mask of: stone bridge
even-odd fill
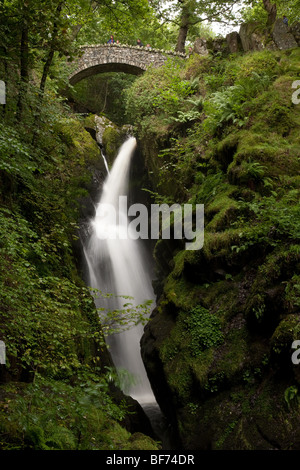
[[[170,57],[175,57],[186,58],[185,54],[144,47],[114,44],[106,44],[102,45],[96,45],[82,46],[81,49],[83,53],[74,63],[75,69],[69,78],[70,84],[74,85],[81,80],[91,75],[108,72],[123,72],[137,75],[143,73],[149,66],[160,67]]]

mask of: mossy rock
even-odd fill
[[[113,124],[109,124],[105,129],[102,138],[102,142],[104,150],[104,153],[110,165],[112,164],[118,153],[118,151],[121,146],[126,139],[128,129],[127,127],[119,128]]]
[[[291,347],[294,340],[299,339],[300,335],[300,316],[295,314],[289,315],[281,321],[275,330],[272,336],[270,341],[271,347],[272,352],[278,357],[284,357],[290,360],[291,351]]]
[[[128,441],[128,443],[126,447],[126,450],[153,450],[155,451],[160,450],[161,447],[160,444],[149,437],[141,433],[135,433],[133,434],[132,434]]]

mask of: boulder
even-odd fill
[[[194,46],[194,52],[200,55],[208,55],[209,52],[207,47],[207,43],[206,39],[201,38],[197,38],[195,41]]]
[[[299,47],[300,45],[300,22],[294,22],[288,29],[288,31],[292,34],[298,45]]]
[[[283,50],[294,48],[299,46],[294,36],[290,31],[290,30],[286,24],[284,23],[282,19],[277,19],[274,24],[272,34],[273,39],[278,49]]]
[[[215,39],[211,39],[207,40],[207,46],[208,50],[214,54],[221,53],[221,54],[225,54],[229,53],[229,49],[226,39],[227,38],[219,37]]]
[[[243,50],[240,36],[238,32],[235,31],[228,34],[227,33],[226,39],[230,53],[235,53],[239,52]]]
[[[253,22],[249,23],[243,23],[240,27],[239,35],[240,37],[243,49],[246,52],[252,50],[261,50],[265,48],[265,37],[264,32],[262,32],[258,23]]]

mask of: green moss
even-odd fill
[[[281,321],[275,330],[271,338],[270,342],[272,351],[277,355],[280,355],[284,353],[290,353],[291,347],[294,340],[299,339],[300,331],[300,319],[298,315],[289,315]]]
[[[209,372],[213,363],[214,358],[214,354],[213,349],[207,349],[201,353],[197,360],[195,359],[191,361],[191,369],[193,373],[194,379],[196,383],[199,390],[205,390],[208,384],[208,380]]]
[[[104,145],[105,154],[107,158],[110,163],[113,162],[114,158],[115,158],[122,143],[123,143],[124,135],[122,134],[117,126],[110,125],[105,128],[102,139],[103,147]]]
[[[218,360],[215,366],[216,373],[222,372],[226,381],[232,384],[237,380],[240,380],[243,369],[248,360],[248,348],[249,348],[246,328],[243,326],[242,328],[230,330],[225,339],[225,348],[219,354]]]
[[[231,223],[236,219],[238,208],[238,203],[229,197],[232,192],[236,188],[232,187],[218,195],[212,202],[208,204],[204,214],[211,220],[206,225],[206,230],[213,232],[217,232],[222,231],[230,227]]]
[[[227,255],[230,255],[232,251],[231,247],[235,245],[240,239],[240,229],[229,229],[222,232],[213,233],[205,232],[204,239],[204,244],[203,251],[204,255],[208,260],[213,258],[214,256],[223,257]]]
[[[165,283],[164,288],[164,292],[167,300],[171,302],[178,308],[188,308],[194,305],[196,299],[199,292],[199,287],[193,283],[189,282],[182,278],[178,278],[171,273],[168,277]]]
[[[155,451],[160,450],[160,444],[156,442],[150,438],[141,433],[135,433],[130,436],[127,446],[126,444],[125,446],[125,450],[153,450]]]

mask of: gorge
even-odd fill
[[[293,99],[300,72],[299,47],[293,42],[289,48],[266,48],[262,34],[259,48],[232,51],[217,42],[198,41],[188,58],[175,54],[158,67],[151,67],[133,78],[115,71],[86,76],[61,96],[57,91],[65,88],[71,72],[57,53],[45,91],[36,88],[37,77],[42,78],[48,58],[30,42],[39,30],[37,20],[28,38],[33,64],[38,53],[44,58],[33,67],[29,81],[24,74],[24,46],[20,60],[16,48],[2,49],[5,59],[0,69],[7,86],[6,105],[0,109],[0,316],[2,353],[0,368],[0,448],[4,450],[65,450],[146,451],[293,450],[300,449],[299,404],[300,371],[298,345],[300,332],[299,297],[299,140],[300,110],[298,100]],[[167,216],[159,230],[151,218],[151,207],[167,209]],[[189,218],[190,228],[183,232],[185,206],[196,216],[197,208],[204,207],[204,217]],[[187,249],[199,230],[197,249]],[[257,39],[257,27],[251,29],[251,40]],[[105,51],[122,48],[103,45]],[[61,33],[63,47],[68,39]],[[136,53],[136,45],[127,50]]]

